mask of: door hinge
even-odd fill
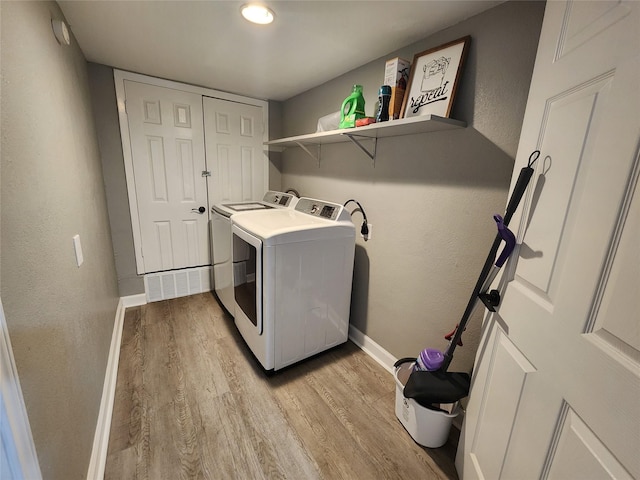
[[[206,170],[203,170],[201,176],[204,177],[209,177],[211,176],[211,172]]]

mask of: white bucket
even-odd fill
[[[447,441],[453,419],[460,414],[459,403],[434,405],[442,410],[434,410],[424,407],[411,398],[404,397],[403,390],[413,368],[414,362],[407,362],[399,365],[395,370],[394,375],[396,383],[396,399],[395,406],[396,416],[413,439],[420,445],[431,448],[437,448],[443,446]]]

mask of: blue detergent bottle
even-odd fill
[[[343,101],[341,109],[341,117],[339,125],[339,129],[351,128],[355,127],[355,123],[357,119],[365,117],[365,101],[363,95],[363,89],[362,85],[354,85],[351,94]]]
[[[390,85],[382,85],[379,90],[379,108],[376,117],[376,122],[383,122],[389,120],[389,108],[391,96],[392,91]]]

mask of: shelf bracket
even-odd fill
[[[317,155],[315,155],[302,143],[297,141],[293,142],[304,151],[312,158],[317,161],[318,167],[319,168],[320,166],[320,144],[316,144],[318,150]]]
[[[373,166],[375,167],[375,161],[377,145],[377,137],[372,137],[352,134],[348,133],[344,133],[345,137],[346,136],[367,155],[372,161]],[[372,151],[369,150],[361,143],[361,139],[366,139],[373,140],[373,147]]]

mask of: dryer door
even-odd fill
[[[262,307],[262,293],[263,289],[262,280],[262,241],[233,224],[232,229],[233,238],[232,247],[233,266],[232,270],[236,313],[235,317],[237,322],[245,321],[250,323],[253,328],[252,335],[261,335],[263,330]],[[248,326],[242,325],[241,332]]]
[[[232,279],[231,244],[232,239],[231,232],[231,219],[213,209],[212,221],[212,250],[213,272],[215,290],[220,300],[229,313],[235,316],[234,309],[234,299]]]
[[[214,265],[230,262],[231,258],[231,222],[230,218],[223,215],[214,210],[213,209],[212,222],[212,231],[213,247],[212,252]]]

